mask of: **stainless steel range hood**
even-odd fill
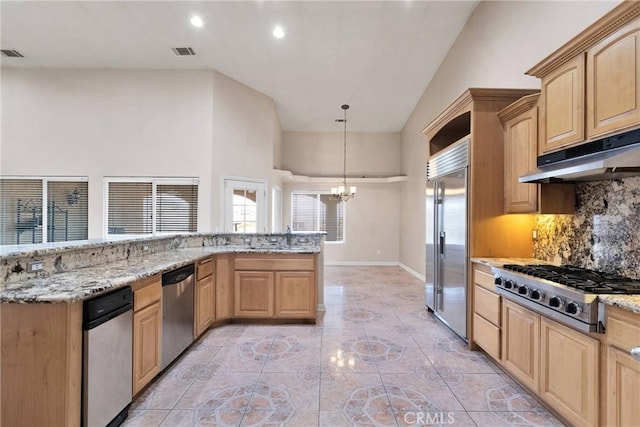
[[[551,183],[574,182],[601,180],[633,176],[640,176],[640,129],[621,134],[538,157],[538,168],[519,178],[520,183]]]

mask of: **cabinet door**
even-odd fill
[[[589,138],[637,126],[640,122],[640,19],[636,19],[600,42],[587,51],[587,137]]]
[[[502,355],[504,367],[516,378],[532,390],[537,391],[539,386],[539,359],[540,327],[540,316],[508,300],[503,300],[502,323]]]
[[[156,376],[161,371],[161,324],[162,320],[161,303],[157,302],[134,313],[133,320],[133,382],[132,391],[134,395],[138,392]]]
[[[547,402],[573,425],[595,426],[598,422],[598,404],[599,341],[550,320],[543,318],[541,322],[541,366],[540,395]]]
[[[640,362],[636,361],[627,353],[612,347],[608,347],[607,360],[607,426],[640,426]]]
[[[315,277],[314,272],[275,272],[275,316],[285,318],[316,318],[316,294]]]
[[[216,260],[216,267],[215,272],[216,276],[215,283],[215,319],[218,320],[228,319],[232,317],[233,311],[233,258],[229,256],[219,256]]]
[[[539,154],[554,151],[563,147],[580,143],[585,139],[584,125],[585,81],[585,56],[582,54],[565,64],[543,78],[541,82],[540,122],[541,126],[538,148]]]
[[[234,283],[234,316],[246,318],[262,318],[273,317],[274,311],[274,272],[246,271],[236,271]]]
[[[214,319],[214,310],[215,288],[214,276],[211,275],[196,282],[195,307],[195,314],[194,318],[195,323],[194,327],[195,337],[199,336],[207,329]]]
[[[536,168],[537,148],[537,135],[538,121],[537,106],[510,120],[505,125],[505,213],[518,213],[535,212],[537,208],[537,184],[518,183],[518,178]]]

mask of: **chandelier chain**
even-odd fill
[[[346,143],[347,121],[347,110],[345,107],[344,112],[344,139],[343,146],[344,144],[343,153],[343,175],[344,185],[346,189],[346,163],[347,147]]]
[[[343,131],[343,181],[342,186],[331,188],[331,199],[336,200],[340,200],[344,202],[355,196],[356,188],[355,186],[347,187],[346,172],[346,168],[347,160],[346,162],[347,150],[347,111],[349,108],[349,104],[344,104],[340,107],[344,110],[344,118],[334,120],[337,122],[343,122],[344,126]]]

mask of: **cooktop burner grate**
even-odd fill
[[[503,269],[517,272],[564,285],[586,293],[599,294],[640,294],[640,281],[632,279],[619,275],[596,271],[573,266],[558,266],[542,264],[534,264],[524,265],[508,264],[503,266]]]

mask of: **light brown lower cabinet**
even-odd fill
[[[630,354],[631,349],[640,345],[640,314],[610,306],[606,306],[606,325],[607,329],[606,392],[607,403],[606,410],[606,425],[617,427],[640,426],[640,361],[635,360]]]
[[[494,278],[489,267],[479,263],[473,263],[473,308],[472,337],[473,343],[479,346],[488,354],[498,361],[501,359],[501,296],[495,292]]]
[[[223,320],[231,318],[233,314],[234,303],[233,298],[233,279],[234,281],[233,258],[231,255],[216,255],[215,282],[215,320]]]
[[[299,254],[285,257],[274,255],[247,255],[237,256],[234,261],[234,286],[233,293],[234,303],[233,317],[241,318],[309,319],[315,320],[316,316],[317,295],[316,272],[315,266],[316,260],[315,255],[305,255]]]
[[[196,281],[195,298],[195,311],[194,315],[195,323],[194,327],[195,331],[194,335],[197,339],[208,328],[214,319],[214,310],[215,284],[213,280],[213,275],[206,278]]]
[[[503,342],[502,363],[504,368],[519,381],[537,394],[560,415],[575,426],[594,426],[598,425],[599,409],[599,341],[591,337],[544,317],[510,301],[503,301],[502,332]]]
[[[316,294],[315,273],[310,271],[300,272],[275,272],[275,317],[280,318],[315,318],[316,308]]]
[[[518,380],[536,393],[539,389],[539,379],[540,369],[539,365],[540,345],[540,315],[507,300],[503,300],[502,309],[502,358],[503,366]]]
[[[273,317],[274,311],[274,272],[248,271],[236,271],[234,283],[234,317],[249,318],[268,318]]]
[[[634,359],[628,352],[619,350],[613,347],[608,347],[607,354],[607,426],[640,426],[640,362]]]
[[[213,257],[209,257],[199,261],[198,260],[196,274],[195,293],[194,328],[194,337],[197,338],[209,327],[214,320],[215,300],[215,278],[214,271],[215,261]]]
[[[36,304],[4,303],[0,305],[0,313],[2,330],[1,339],[1,374],[0,378],[1,402],[0,426],[42,426],[71,427],[80,426],[81,418],[82,337],[82,321],[83,303],[79,301],[74,303]]]
[[[593,338],[543,317],[541,321],[541,368],[540,395],[546,401],[561,415],[576,426],[594,426],[598,424],[599,350],[599,342]]]
[[[162,356],[161,348],[162,332],[162,306],[161,302],[162,290],[161,279],[159,275],[133,284],[134,294],[133,337],[133,378],[132,391],[134,395],[144,388],[161,370]]]

